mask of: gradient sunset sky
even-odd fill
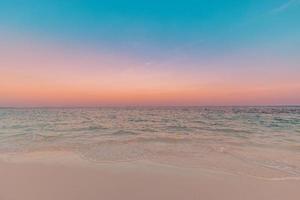
[[[27,0],[0,0],[0,106],[108,106],[121,105],[300,105],[300,0],[181,0],[150,0]]]

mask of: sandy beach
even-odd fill
[[[157,199],[171,200],[194,199],[216,200],[218,199],[231,200],[250,199],[263,200],[267,199],[278,200],[286,199],[291,200],[295,200],[299,199],[300,193],[300,180],[260,180],[252,177],[240,176],[196,168],[183,168],[159,164],[146,161],[142,161],[119,163],[94,164],[84,160],[74,154],[66,152],[38,152],[28,154],[9,156],[1,156],[0,169],[0,200],[81,200],[85,199],[94,200],[98,199],[113,200],[123,199],[124,200],[138,200],[142,199],[146,200]]]

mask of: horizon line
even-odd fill
[[[0,109],[49,109],[54,108],[52,109],[59,108],[65,108],[69,109],[76,108],[159,108],[178,107],[300,107],[300,104],[289,104],[275,105],[271,105],[265,104],[267,105],[124,105],[100,106],[102,105],[98,106],[0,106]]]

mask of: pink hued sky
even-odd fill
[[[25,1],[0,1],[0,107],[15,106],[140,106],[152,105],[156,106],[191,105],[195,106],[216,105],[300,105],[300,28],[299,24],[300,14],[300,0],[264,0],[256,1],[248,0],[242,1],[226,0],[208,1],[180,0],[164,1],[133,1],[121,0],[108,1],[80,0],[76,1],[58,0],[27,0]]]
[[[125,52],[112,52],[75,45],[63,45],[43,40],[35,40],[31,38],[22,37],[15,39],[7,36],[5,41],[1,41],[0,54],[0,78],[1,82],[0,89],[0,106],[102,106],[155,105],[296,105],[300,103],[300,93],[299,68],[296,61],[289,59],[277,59],[267,55],[254,53],[255,49],[242,50],[238,52],[232,53],[215,60],[210,57],[206,60],[169,58],[168,61],[151,63]]]

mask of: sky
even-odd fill
[[[241,1],[231,0],[155,0],[149,1],[135,0],[0,0],[0,107],[13,106],[102,106],[185,105],[300,105],[300,0],[245,0]]]

